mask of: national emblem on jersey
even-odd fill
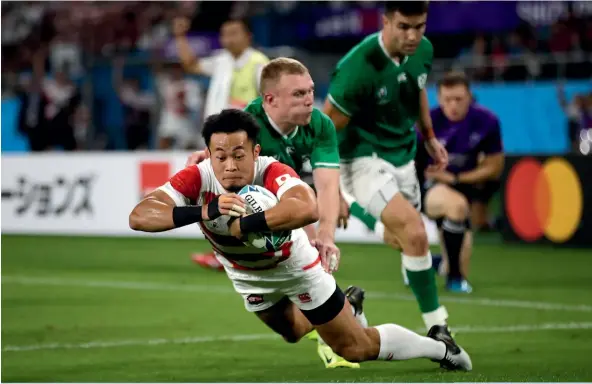
[[[389,101],[387,97],[388,93],[387,87],[386,86],[382,86],[378,91],[377,94],[378,104],[381,105],[388,103],[388,101]]]
[[[421,90],[422,89],[425,87],[427,80],[427,74],[424,73],[424,74],[419,75],[417,80],[418,86]]]

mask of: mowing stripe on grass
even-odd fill
[[[238,342],[279,339],[279,335],[268,333],[264,334],[230,335],[197,337],[182,338],[170,339],[164,338],[145,340],[124,340],[102,341],[92,341],[84,343],[58,343],[23,345],[7,345],[2,348],[2,352],[17,352],[43,350],[74,349],[90,349],[135,346],[151,346],[177,344],[195,344],[225,341]],[[454,333],[476,333],[480,334],[499,333],[510,333],[544,331],[592,329],[592,322],[574,322],[570,323],[551,323],[532,325],[527,324],[523,325],[499,326],[490,327],[486,326],[464,326],[454,327]],[[415,331],[422,334],[426,330],[422,328]]]
[[[148,282],[120,281],[93,281],[73,279],[20,276],[2,276],[2,283],[28,285],[73,286],[81,287],[144,290],[177,291],[229,294],[236,294],[230,286],[195,285],[191,284],[185,285]],[[488,298],[464,297],[440,296],[440,301],[461,304],[481,306],[516,308],[553,311],[592,312],[592,306],[583,304],[567,304]],[[382,292],[368,291],[365,296],[369,298],[408,301],[417,301],[413,295]]]

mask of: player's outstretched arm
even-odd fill
[[[130,228],[137,231],[152,232],[160,232],[170,230],[176,228],[173,218],[173,209],[177,206],[172,198],[163,191],[156,190],[146,196],[132,211],[129,216],[129,224]]]
[[[175,202],[171,196],[162,190],[156,190],[148,195],[134,208],[129,217],[129,224],[131,229],[146,232],[161,232],[195,223],[216,219],[222,215],[229,215],[237,217],[245,213],[244,202],[241,197],[233,193],[225,194],[218,196],[208,204],[193,206],[177,206]]]

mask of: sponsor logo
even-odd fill
[[[16,185],[11,188],[4,185],[1,193],[3,204],[8,203],[16,203],[14,211],[17,216],[22,216],[30,214],[40,217],[61,217],[67,215],[78,216],[82,214],[93,215],[93,185],[97,176],[91,174],[83,174],[73,177],[67,177],[59,175],[45,180],[37,180],[23,175],[17,176]]]
[[[509,172],[505,188],[505,210],[510,225],[517,236],[526,241],[535,241],[543,237],[557,243],[566,242],[574,235],[578,228],[582,218],[584,202],[581,180],[572,165],[564,159],[558,158],[551,158],[542,163],[533,158],[524,158],[515,164]]]
[[[309,293],[303,293],[298,295],[298,298],[301,303],[308,303],[312,301],[312,299]]]
[[[251,305],[255,306],[257,305],[261,305],[264,301],[263,296],[261,295],[256,294],[252,294],[247,297],[247,302]]]

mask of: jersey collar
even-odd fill
[[[239,69],[245,66],[253,53],[254,50],[250,47],[247,47],[239,57],[235,59],[233,56],[233,62],[235,69]]]
[[[378,39],[379,44],[383,52],[388,59],[390,59],[393,64],[398,67],[402,64],[406,63],[408,59],[408,55],[404,57],[401,63],[398,62],[392,58],[386,49],[386,48],[383,41],[383,36],[382,32],[383,31],[379,32],[377,37]]]
[[[265,112],[267,118],[270,124],[274,129],[277,132],[284,138],[291,139],[295,136],[298,131],[299,127],[297,125],[296,127],[291,133],[287,135],[283,133],[277,124],[273,121],[269,115]]]

